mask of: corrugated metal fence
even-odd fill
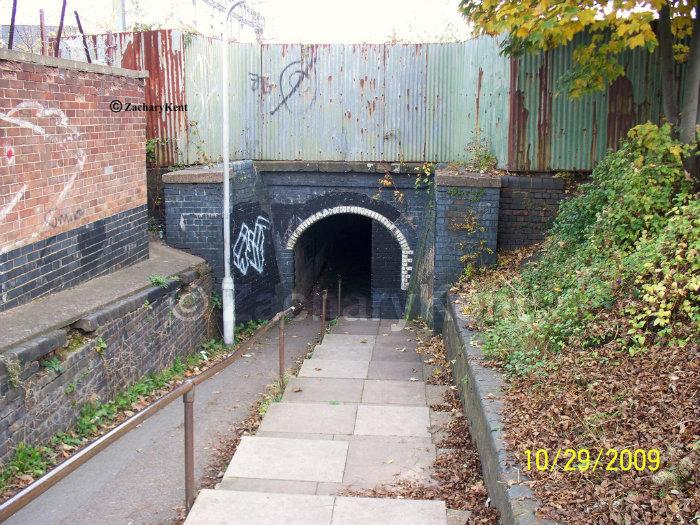
[[[507,121],[508,60],[499,55],[497,42],[492,39],[481,39],[462,44],[431,44],[387,45],[357,44],[337,45],[231,44],[231,151],[236,157],[271,160],[386,161],[461,160],[466,158],[465,146],[479,128],[482,137],[490,139],[500,158],[506,159]],[[218,79],[219,50],[209,39],[196,38],[186,45],[185,60],[189,119],[198,122],[190,131],[188,161],[219,156],[221,118]]]
[[[557,81],[571,66],[573,49],[584,40],[579,38],[566,48],[512,59],[500,55],[499,38],[483,37],[465,42],[444,44],[350,44],[312,45],[231,43],[230,48],[230,150],[235,159],[357,161],[457,161],[469,159],[469,144],[484,142],[498,159],[499,167],[519,171],[589,170],[635,123],[660,120],[659,57],[640,50],[623,56],[628,76],[618,79],[607,91],[571,101]],[[163,139],[157,150],[158,164],[209,162],[221,159],[221,118],[220,41],[206,37],[186,35],[172,29],[144,32],[89,36],[89,48],[99,62],[150,71],[146,93],[147,103],[187,103],[188,113],[169,112],[149,114],[147,137]],[[61,46],[63,57],[85,60],[81,37],[65,39]]]
[[[661,103],[657,56],[640,51],[623,56],[628,76],[619,79],[605,92],[571,100],[557,81],[571,66],[573,49],[581,40],[551,52],[511,59],[501,56],[498,38],[483,37],[466,42],[446,44],[326,45],[281,45],[231,44],[231,150],[236,158],[275,160],[420,161],[457,161],[469,159],[469,145],[479,141],[489,146],[501,167],[516,171],[589,170],[636,123],[659,120]],[[220,156],[219,50],[213,41],[196,37],[185,46],[186,84],[190,119],[198,123],[191,128],[187,161],[194,162]]]

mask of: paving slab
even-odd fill
[[[282,398],[282,402],[323,402],[360,403],[364,384],[362,379],[297,377],[291,379],[288,383]]]
[[[362,398],[362,403],[369,404],[390,404],[426,406],[426,401],[425,389],[423,382],[384,380],[365,380]]]
[[[444,501],[410,500],[397,500],[385,498],[360,498],[336,497],[333,514],[332,525],[446,525],[446,507]]]
[[[436,445],[442,442],[449,437],[448,425],[452,419],[452,414],[449,412],[438,412],[430,409],[430,431],[432,436],[432,440]]]
[[[428,429],[430,425],[429,412],[427,407],[368,405],[359,405],[357,411],[357,416],[354,433],[358,435],[389,436],[403,436],[426,437],[430,436]]]
[[[379,325],[378,334],[382,334],[387,333],[391,334],[403,332],[408,324],[404,319],[381,319]],[[406,333],[411,333],[413,332],[406,331]]]
[[[311,358],[316,359],[346,360],[369,361],[372,357],[372,347],[367,345],[337,346],[320,345],[315,348]]]
[[[260,431],[269,432],[282,432],[324,434],[353,434],[357,409],[357,405],[349,404],[311,403],[287,403],[283,402],[271,404],[259,428]]]
[[[334,482],[341,482],[346,459],[348,446],[347,442],[339,441],[274,438],[251,436],[244,436],[241,441],[227,470],[224,477],[240,477],[247,478]]]
[[[371,359],[374,361],[410,362],[418,364],[422,364],[423,357],[417,354],[413,349],[400,345],[385,345],[375,344],[373,348]]]
[[[323,344],[363,344],[371,345],[375,343],[376,336],[372,335],[359,335],[345,334],[332,333],[324,335]]]
[[[284,493],[295,494],[316,494],[318,483],[314,481],[299,481],[263,479],[230,477],[224,477],[217,487],[217,490],[224,490],[254,492]]]
[[[303,363],[298,375],[300,377],[348,378],[356,378],[363,379],[367,378],[368,368],[369,363],[367,361],[330,359],[307,359]]]
[[[423,380],[423,367],[421,363],[404,362],[372,361],[369,365],[367,379],[405,380],[403,381],[416,380]]]
[[[434,385],[426,384],[425,387],[427,405],[430,406],[444,403],[444,393],[451,388],[447,385]]]
[[[435,447],[421,439],[409,438],[394,438],[388,439],[376,438],[349,442],[348,455],[343,480],[343,486],[349,488],[371,488],[379,484],[393,484],[400,479],[431,483],[432,464],[436,456]]]
[[[368,335],[376,335],[379,329],[380,321],[376,320],[357,319],[355,320],[344,318],[334,327],[333,333],[337,334]]]
[[[220,490],[202,490],[199,495],[185,523],[189,525],[229,525],[234,523],[264,525],[330,525],[334,510],[334,497],[327,496],[269,493],[243,492]]]

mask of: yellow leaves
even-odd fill
[[[677,160],[681,160],[681,157],[683,150],[681,146],[677,144],[676,144],[669,146],[668,150]]]
[[[628,46],[632,49],[643,46],[645,45],[646,41],[643,35],[639,34],[637,34],[627,40]]]

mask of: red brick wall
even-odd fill
[[[110,110],[110,101],[141,103],[144,99],[144,79],[82,70],[86,65],[72,67],[68,61],[50,61],[62,67],[54,67],[28,62],[0,59],[0,255],[21,247],[146,204],[145,130],[146,114],[142,112],[126,112],[114,113]]]

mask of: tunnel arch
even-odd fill
[[[285,248],[292,251],[301,236],[310,226],[319,221],[332,215],[345,214],[351,214],[360,215],[371,218],[384,226],[398,243],[401,249],[401,290],[407,290],[409,285],[412,259],[413,252],[410,248],[408,241],[399,228],[385,216],[377,212],[364,207],[354,206],[335,206],[337,207],[328,208],[309,216],[306,220],[302,221],[290,235],[286,243]]]

